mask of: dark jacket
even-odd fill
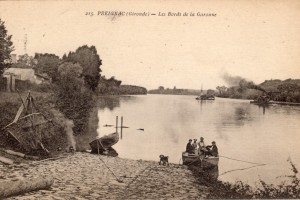
[[[190,153],[194,153],[194,149],[191,143],[188,143],[186,147],[186,152]]]
[[[218,155],[218,149],[216,145],[213,145],[211,151],[210,151],[213,156],[217,157]]]

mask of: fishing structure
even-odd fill
[[[15,141],[23,148],[28,152],[31,152],[37,150],[42,150],[48,154],[49,152],[43,144],[42,141],[42,130],[41,125],[51,123],[53,124],[52,120],[47,119],[47,117],[40,112],[38,110],[35,104],[34,100],[29,91],[24,101],[18,91],[21,102],[21,104],[12,122],[5,126],[2,130],[7,133],[7,135]]]

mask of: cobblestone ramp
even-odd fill
[[[47,161],[39,163],[24,164],[12,166],[0,166],[0,185],[3,180],[11,180],[11,181],[28,178],[37,177],[43,175],[54,177],[54,183],[49,190],[40,190],[9,198],[8,199],[65,199],[122,199],[192,199],[206,198],[207,193],[207,188],[197,184],[195,179],[189,170],[181,168],[177,165],[164,166],[160,165],[156,162],[115,158],[88,154],[86,153],[75,153],[59,160],[51,161]],[[121,181],[117,181],[111,170]],[[110,167],[109,171],[106,166]]]

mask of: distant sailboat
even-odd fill
[[[197,98],[196,96],[196,100],[215,100],[215,97],[213,95],[203,94],[201,93],[203,93],[202,84],[201,85],[201,89],[200,94]]]
[[[200,94],[197,98],[196,96],[196,100],[201,100],[202,93],[203,91],[202,86],[203,88],[202,82],[201,84],[201,89]]]

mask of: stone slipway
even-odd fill
[[[195,199],[206,198],[209,189],[198,184],[191,171],[178,165],[171,164],[167,166],[158,165],[158,162],[123,159],[116,157],[107,157],[78,152],[74,154],[69,154],[63,158],[41,162],[33,162],[10,166],[0,165],[0,184],[4,184],[8,180],[14,181],[14,180],[44,176],[53,176],[55,182],[49,190],[40,190],[8,198],[9,199],[71,199],[151,199]],[[117,181],[113,173],[122,181]],[[105,166],[106,164],[110,170]]]

